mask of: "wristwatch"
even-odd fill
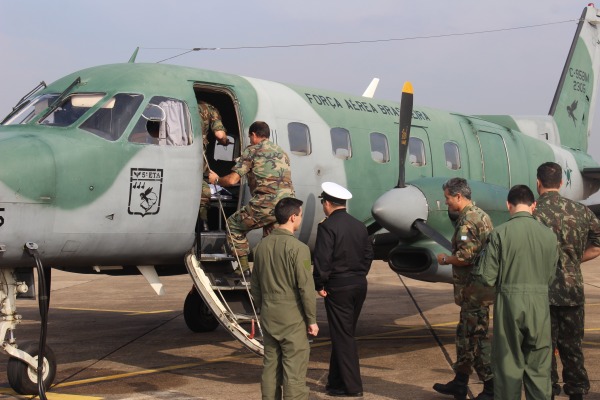
[[[442,264],[446,264],[446,257],[445,254],[442,258]]]

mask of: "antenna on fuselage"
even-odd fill
[[[132,55],[129,60],[128,63],[135,63],[135,60],[137,56],[139,49],[139,47],[137,47]]]

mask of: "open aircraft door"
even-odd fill
[[[214,285],[201,266],[201,264],[193,253],[188,253],[185,258],[185,263],[189,273],[192,278],[197,291],[212,314],[217,320],[230,334],[247,348],[258,355],[264,356],[264,349],[263,344],[254,338],[254,332],[250,333],[241,326],[240,322],[249,320],[247,318],[241,317],[230,308],[225,295],[220,290],[225,290]],[[260,331],[259,324],[252,320],[252,331],[256,326]]]

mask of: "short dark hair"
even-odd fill
[[[451,196],[455,196],[460,193],[464,197],[470,200],[472,192],[470,187],[466,179],[462,178],[455,177],[450,179],[442,185],[443,190],[447,190]]]
[[[540,165],[537,170],[537,178],[540,182],[543,187],[547,189],[556,189],[560,188],[561,183],[562,179],[562,167],[558,164],[554,162],[547,162]]]
[[[270,129],[267,123],[263,121],[254,121],[249,128],[249,133],[250,135],[253,131],[257,136],[261,137],[268,138],[270,137]]]
[[[524,205],[531,206],[535,202],[535,198],[533,192],[528,186],[524,185],[514,185],[510,190],[508,194],[507,199],[508,203],[514,206],[521,204],[526,204]]]
[[[276,219],[279,224],[283,224],[287,223],[292,214],[299,215],[300,211],[303,201],[292,197],[287,197],[282,199],[277,203],[275,207],[274,212]]]

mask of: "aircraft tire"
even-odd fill
[[[197,291],[195,287],[193,287],[186,297],[184,304],[184,319],[189,329],[194,332],[207,332],[214,331],[219,326],[219,322],[214,316],[211,311]]]
[[[8,380],[11,387],[14,391],[22,395],[39,395],[37,379],[37,370],[32,368],[26,363],[18,358],[11,357],[8,362],[7,369]],[[56,358],[50,347],[46,346],[44,357],[44,375],[43,380],[44,388],[48,389],[55,379],[57,368]],[[36,358],[38,354],[39,344],[35,342],[25,342],[18,348]]]

